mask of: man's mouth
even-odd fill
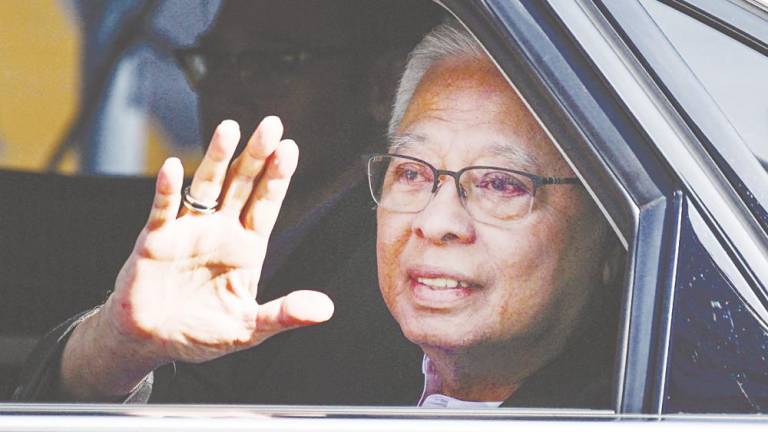
[[[407,273],[413,295],[417,302],[433,307],[448,306],[454,303],[470,296],[481,287],[478,283],[472,280],[468,277],[464,277],[458,273],[449,274],[449,272],[436,269],[421,269],[410,269]]]
[[[435,278],[417,277],[416,280],[419,283],[427,286],[432,289],[439,290],[447,289],[464,288],[469,288],[472,286],[467,282],[463,281],[449,278]]]

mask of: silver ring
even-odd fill
[[[184,206],[192,212],[200,214],[211,214],[215,212],[218,206],[218,201],[208,202],[204,202],[196,199],[190,194],[191,186],[187,186],[183,192],[183,202]]]

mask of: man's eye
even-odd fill
[[[522,181],[513,175],[506,173],[497,172],[484,175],[476,185],[477,188],[505,197],[515,197],[529,194],[530,193],[528,189]]]
[[[394,171],[396,181],[400,183],[412,185],[424,183],[432,183],[431,175],[426,168],[417,164],[408,163],[397,166]]]

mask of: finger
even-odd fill
[[[243,223],[246,228],[254,231],[261,235],[268,236],[272,231],[288,188],[291,177],[295,171],[298,161],[299,149],[293,140],[282,140],[265,167],[263,176],[258,181],[246,207],[243,217]]]
[[[214,133],[206,153],[194,174],[190,190],[191,196],[200,202],[212,202],[218,200],[230,160],[240,139],[240,131],[237,122],[230,120],[225,120],[219,124]]]
[[[261,173],[267,160],[279,145],[283,132],[283,124],[277,116],[270,116],[263,119],[251,137],[242,153],[233,163],[229,171],[222,196],[221,210],[240,215],[244,206],[251,194],[255,181]]]
[[[293,292],[285,296],[258,306],[256,326],[253,336],[253,341],[258,342],[280,332],[304,326],[317,324],[327,321],[332,317],[334,310],[334,305],[328,296],[320,292],[303,290]]]
[[[148,230],[154,230],[159,228],[168,222],[176,219],[178,213],[181,200],[181,196],[180,192],[183,182],[183,168],[179,158],[169,158],[165,160],[158,173],[152,207],[148,219],[147,224]]]

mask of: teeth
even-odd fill
[[[446,278],[426,278],[420,277],[416,279],[420,284],[426,285],[434,289],[455,289],[458,285],[462,288],[468,288],[469,284],[463,281],[458,281],[454,279]]]

